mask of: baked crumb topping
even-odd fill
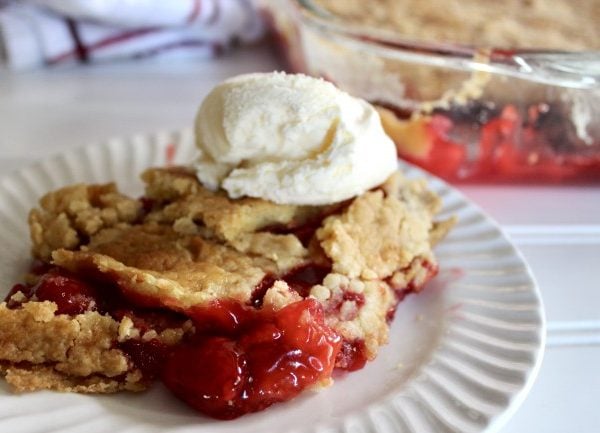
[[[314,2],[341,19],[351,23],[394,32],[399,36],[434,42],[447,41],[480,46],[507,48],[536,48],[582,50],[598,49],[600,45],[600,31],[597,23],[600,18],[600,4],[594,0],[585,0],[574,2],[567,0],[507,0],[500,2],[473,0],[378,0],[367,2],[360,0],[317,0]]]
[[[385,184],[346,203],[323,207],[279,205],[258,199],[231,200],[221,192],[208,191],[185,168],[149,169],[141,176],[146,183],[144,198],[137,200],[122,195],[113,184],[69,186],[45,195],[29,217],[34,256],[54,267],[96,285],[116,288],[127,301],[142,309],[142,313],[128,312],[131,306],[104,308],[91,302],[95,309],[72,315],[62,313],[58,304],[39,298],[40,277],[32,277],[32,284],[14,292],[7,303],[0,304],[0,370],[15,390],[55,389],[65,391],[102,393],[145,389],[151,381],[145,372],[159,361],[143,351],[178,346],[205,326],[198,314],[211,308],[235,303],[243,311],[257,311],[265,317],[275,317],[283,311],[297,311],[302,304],[309,308],[315,330],[327,326],[332,347],[342,346],[334,365],[340,368],[355,369],[376,356],[379,347],[387,341],[388,323],[398,301],[408,291],[418,291],[435,272],[436,266],[431,247],[449,231],[453,221],[433,222],[441,202],[422,182],[405,180],[399,173],[392,176]],[[162,325],[161,319],[144,320],[144,311],[157,308],[177,312],[193,319]],[[318,316],[314,305],[320,305],[325,325],[320,324]],[[330,383],[330,377],[315,376],[316,383]],[[110,296],[104,288],[98,296]]]
[[[405,268],[416,257],[430,254],[429,232],[432,226],[432,220],[427,208],[423,206],[411,208],[411,203],[395,195],[384,196],[384,192],[380,190],[366,193],[354,200],[344,213],[328,217],[316,234],[322,248],[333,263],[333,270],[353,278],[359,277],[366,280],[386,278],[398,267]]]
[[[113,319],[94,312],[71,317],[64,315],[55,315],[57,305],[50,302],[25,302],[20,309],[8,309],[5,303],[0,304],[0,339],[3,343],[0,349],[0,360],[16,363],[26,362],[36,364],[53,362],[55,371],[74,376],[87,376],[100,373],[108,377],[117,376],[127,371],[127,361],[121,352],[112,348],[112,343],[117,337],[118,324]]]
[[[60,248],[74,249],[85,243],[87,239],[105,228],[130,224],[139,218],[141,210],[141,203],[119,193],[113,183],[101,185],[86,185],[80,184],[67,187],[47,194],[40,199],[40,207],[32,210],[29,216],[30,233],[33,246],[32,251],[34,256],[45,261],[49,260],[52,252]]]
[[[320,207],[287,205],[282,205],[255,198],[229,199],[224,191],[213,192],[205,188],[198,182],[193,173],[181,168],[171,169],[150,169],[144,172],[142,176],[143,180],[147,182],[146,189],[146,196],[165,204],[159,210],[148,215],[147,220],[159,222],[163,224],[174,224],[179,221],[204,226],[207,230],[197,227],[205,234],[211,234],[221,240],[229,242],[246,233],[251,233],[269,226],[279,224],[288,224],[293,221],[300,222],[319,213]]]

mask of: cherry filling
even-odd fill
[[[141,370],[145,379],[160,378],[176,396],[200,412],[219,419],[232,419],[244,414],[261,410],[275,403],[291,399],[308,387],[329,379],[334,368],[352,371],[362,368],[367,360],[365,343],[361,340],[345,341],[326,324],[323,306],[309,295],[310,287],[321,283],[332,268],[312,263],[293,269],[280,278],[304,298],[277,311],[261,308],[264,295],[276,278],[268,276],[255,288],[250,305],[245,306],[236,301],[215,301],[206,306],[189,308],[184,315],[166,309],[154,308],[159,301],[131,295],[128,290],[98,279],[84,279],[59,268],[52,268],[41,275],[38,283],[32,286],[16,285],[6,299],[21,291],[25,298],[52,301],[58,305],[57,314],[74,315],[92,311],[110,315],[118,321],[128,316],[142,335],[149,330],[160,332],[165,329],[181,327],[189,317],[195,324],[195,333],[176,346],[167,346],[156,338],[148,340],[132,339],[114,344],[127,355],[132,365]],[[364,295],[345,290],[329,308],[341,309],[345,302],[353,302],[358,309],[365,303]],[[421,290],[412,280],[404,287],[395,288],[398,302],[409,292]],[[437,269],[429,263],[422,263],[427,272],[424,282],[435,275]],[[15,309],[22,301],[16,299],[8,306]]]
[[[366,350],[365,344],[363,340],[350,341],[344,340],[342,344],[336,360],[336,367],[348,371],[355,371],[363,368],[367,361]]]
[[[393,288],[396,297],[396,301],[392,308],[387,312],[386,319],[389,324],[394,319],[397,307],[404,298],[410,294],[419,292],[425,285],[429,281],[438,273],[439,269],[437,265],[428,261],[421,261],[420,266],[425,269],[426,273],[419,283],[418,285],[414,279],[410,281],[405,285],[401,286],[394,286],[392,281],[389,278],[386,282]]]
[[[331,266],[320,265],[313,263],[309,263],[292,269],[278,279],[285,281],[291,289],[295,291],[303,298],[307,298],[310,294],[310,290],[313,285],[322,284],[324,277],[331,272]],[[253,290],[250,303],[253,307],[258,308],[262,306],[264,296],[267,290],[272,286],[276,279],[273,275],[267,274]]]
[[[312,220],[301,225],[281,225],[271,226],[264,229],[265,231],[276,234],[293,234],[299,239],[303,246],[307,247],[308,246],[316,231],[321,225],[323,217],[319,217],[318,219]]]
[[[216,301],[205,307],[192,308],[185,313],[194,321],[196,333],[182,344],[169,347],[155,338],[148,341],[132,339],[114,344],[127,354],[133,366],[141,370],[147,380],[159,377],[174,394],[194,408],[216,418],[228,419],[263,409],[275,403],[291,399],[308,387],[330,377],[341,346],[341,338],[324,323],[324,314],[321,304],[313,299],[306,299],[291,304],[276,312],[246,307],[235,301]],[[157,331],[181,325],[186,318],[175,312],[144,307],[134,304],[113,285],[96,280],[88,281],[59,268],[51,268],[34,286],[16,285],[6,299],[20,291],[26,298],[56,302],[58,309],[56,313],[74,315],[92,311],[110,315],[117,320],[129,317],[141,334],[151,329]],[[310,285],[321,282],[326,270],[319,267],[304,266],[291,273],[290,282],[300,292]],[[21,303],[15,302],[11,308],[18,307]],[[264,291],[271,285],[264,282]]]
[[[260,308],[263,303],[263,299],[268,289],[272,286],[275,281],[274,276],[268,273],[254,289],[251,297],[250,304],[255,308]]]
[[[159,332],[169,328],[180,328],[188,318],[172,311],[163,309],[145,309],[133,304],[123,297],[118,288],[113,285],[96,281],[87,281],[63,269],[49,266],[47,272],[42,274],[37,284],[30,286],[18,284],[13,287],[5,299],[9,308],[16,308],[23,302],[10,299],[15,294],[20,291],[27,300],[34,298],[39,301],[47,301],[54,302],[57,306],[56,314],[76,315],[94,311],[104,314],[108,314],[118,322],[126,316],[133,321],[135,327],[143,334],[147,331],[152,330]],[[158,376],[169,348],[157,339],[144,340],[129,340],[115,344],[126,353],[133,365],[141,370],[146,379],[151,379]],[[34,263],[33,273],[39,268],[39,264]]]
[[[472,102],[464,106],[452,106],[446,109],[436,109],[430,119],[415,122],[411,137],[406,137],[407,141],[418,140],[419,150],[416,154],[407,148],[399,154],[402,158],[421,166],[449,180],[488,180],[513,182],[532,181],[578,181],[597,180],[600,175],[600,143],[596,140],[587,144],[580,138],[568,112],[557,104],[537,103],[521,108],[511,104],[500,107],[493,103]],[[409,114],[392,106],[380,104],[395,112],[398,118],[408,118]]]
[[[118,348],[125,352],[134,366],[140,369],[145,379],[150,380],[159,376],[164,364],[166,358],[170,351],[169,347],[157,339],[153,339],[148,341],[130,339],[123,342],[118,343]]]
[[[7,296],[5,300],[8,304],[9,308],[13,308],[21,304],[10,299],[15,293],[20,292],[28,299],[34,296],[40,301],[49,301],[54,302],[57,306],[56,314],[62,314],[75,315],[84,313],[88,311],[96,311],[99,305],[98,300],[98,295],[96,289],[82,280],[57,268],[53,268],[41,276],[37,284],[29,286],[18,284],[13,287]]]
[[[195,335],[191,340],[176,348],[167,359],[162,376],[163,382],[175,395],[197,410],[216,418],[231,419],[247,413],[261,410],[275,403],[291,399],[307,387],[329,377],[333,369],[341,344],[341,338],[325,325],[322,306],[315,299],[305,299],[291,304],[276,312],[247,310],[236,307],[229,309],[234,303],[217,303],[208,307],[195,309],[192,314],[203,330]],[[213,323],[209,332],[206,326],[209,321]],[[217,327],[212,321],[217,317]]]
[[[139,200],[141,204],[144,215],[146,215],[152,211],[153,210],[156,203],[156,200],[153,199],[148,197],[140,197]]]
[[[313,263],[301,266],[291,270],[281,278],[283,280],[288,284],[291,289],[295,291],[304,298],[308,297],[310,293],[310,289],[315,285],[322,283],[324,278],[331,272],[331,267],[329,266],[318,265]]]
[[[308,247],[316,232],[321,227],[323,220],[329,216],[341,213],[348,207],[352,200],[347,200],[331,206],[323,211],[318,215],[302,223],[292,222],[286,225],[274,225],[263,228],[264,231],[276,234],[293,234],[299,239],[303,246]]]

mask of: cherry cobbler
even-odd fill
[[[222,191],[211,191],[203,187],[189,168],[148,169],[143,175],[146,190],[141,200],[122,195],[113,184],[68,186],[45,195],[30,213],[29,223],[35,261],[23,284],[15,285],[0,306],[0,370],[13,391],[22,392],[44,389],[89,393],[146,390],[156,379],[198,412],[228,420],[294,397],[305,389],[316,389],[330,384],[333,370],[356,370],[376,357],[379,347],[385,344],[397,304],[407,293],[418,292],[438,271],[431,247],[446,234],[453,221],[433,222],[441,200],[420,181],[410,181],[395,173],[383,184],[345,202],[322,206],[283,205],[256,198],[231,199]]]
[[[397,146],[398,156],[452,182],[475,181],[529,184],[533,183],[596,182],[600,180],[600,96],[597,75],[597,52],[600,48],[600,3],[596,0],[508,0],[500,2],[473,0],[313,0],[293,1],[259,0],[274,31],[273,40],[288,69],[323,77],[355,95],[360,95],[378,107],[386,130]]]

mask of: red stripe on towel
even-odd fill
[[[157,31],[157,28],[142,28],[116,34],[94,43],[87,46],[82,43],[78,44],[76,39],[74,49],[51,58],[47,62],[48,64],[53,65],[74,57],[81,59],[83,59],[80,55],[80,50],[85,51],[85,60],[89,59],[89,55],[92,51],[116,44],[138,37]]]
[[[189,24],[197,20],[201,13],[202,5],[202,0],[194,0],[191,12],[187,19],[187,23]]]

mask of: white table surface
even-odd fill
[[[540,374],[528,398],[501,432],[600,433],[600,276],[596,266],[600,266],[600,186],[556,186],[538,187],[477,185],[458,187],[496,219],[524,253],[538,280],[545,303],[548,322],[548,344]],[[36,71],[18,74],[0,73],[0,175],[59,151],[117,136],[190,126],[199,102],[212,86],[226,77],[244,72],[273,70],[279,66],[267,48],[256,47],[235,52],[215,61],[176,63],[139,63],[100,65]]]

